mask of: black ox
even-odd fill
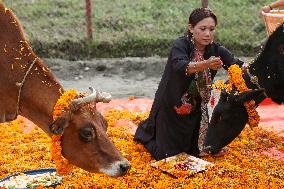
[[[254,99],[257,105],[266,98],[264,97],[270,97],[275,102],[279,104],[284,103],[284,23],[278,27],[268,39],[262,51],[253,61],[248,68],[248,72],[244,74],[244,78],[248,87],[253,90],[241,93],[240,95],[235,95],[222,92],[218,103],[214,109],[207,133],[205,144],[207,151],[214,154],[220,152],[220,150],[234,140],[241,132],[244,128],[248,120],[248,115],[243,103]],[[258,79],[258,82],[254,82],[254,77]]]

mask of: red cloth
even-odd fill
[[[265,130],[272,131],[276,132],[280,136],[284,137],[284,105],[280,105],[273,102],[271,99],[268,98],[264,100],[257,109],[258,112],[260,116],[260,126],[264,128]]]

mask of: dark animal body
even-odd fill
[[[33,51],[24,35],[23,28],[13,12],[0,3],[0,102],[0,123],[16,119],[17,115],[21,115],[32,121],[50,136],[53,134],[63,134],[62,139],[62,155],[66,158],[73,164],[86,170],[92,172],[101,172],[113,176],[117,176],[124,175],[130,167],[129,163],[116,148],[106,134],[107,122],[103,117],[96,109],[96,102],[109,100],[108,96],[95,90],[88,96],[83,97],[79,95],[72,102],[72,107],[77,107],[64,112],[54,121],[53,118],[53,109],[57,101],[64,91],[64,90],[53,74],[43,62]],[[52,127],[47,127],[52,124]]]
[[[207,133],[205,145],[208,151],[212,153],[217,153],[225,146],[234,140],[241,132],[244,128],[248,120],[248,115],[243,103],[251,100],[255,100],[257,105],[267,97],[271,98],[275,102],[279,104],[284,103],[284,26],[280,25],[268,39],[264,47],[260,53],[250,65],[249,64],[248,72],[244,74],[245,81],[248,87],[251,91],[244,92],[239,95],[228,94],[224,92],[222,92],[218,103],[214,109]],[[257,78],[258,82],[255,82],[255,78]]]

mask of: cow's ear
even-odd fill
[[[258,97],[259,95],[263,94],[264,90],[265,89],[258,89],[254,90],[251,90],[240,93],[237,97],[236,95],[236,100],[235,98],[236,102],[238,102],[243,103],[254,99]]]
[[[67,116],[61,116],[56,119],[49,125],[49,129],[52,134],[57,135],[63,134],[64,130],[64,128],[66,128],[69,124],[69,116],[65,117]]]

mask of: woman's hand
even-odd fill
[[[266,13],[270,12],[271,11],[271,7],[269,6],[265,6],[263,7],[262,7],[260,11],[260,16],[262,12],[262,11]]]
[[[206,59],[206,63],[207,67],[213,70],[217,70],[221,68],[223,66],[223,62],[221,61],[220,57],[211,56],[207,61]]]
[[[241,68],[242,72],[245,73],[246,73],[249,65],[246,63],[244,63]]]

